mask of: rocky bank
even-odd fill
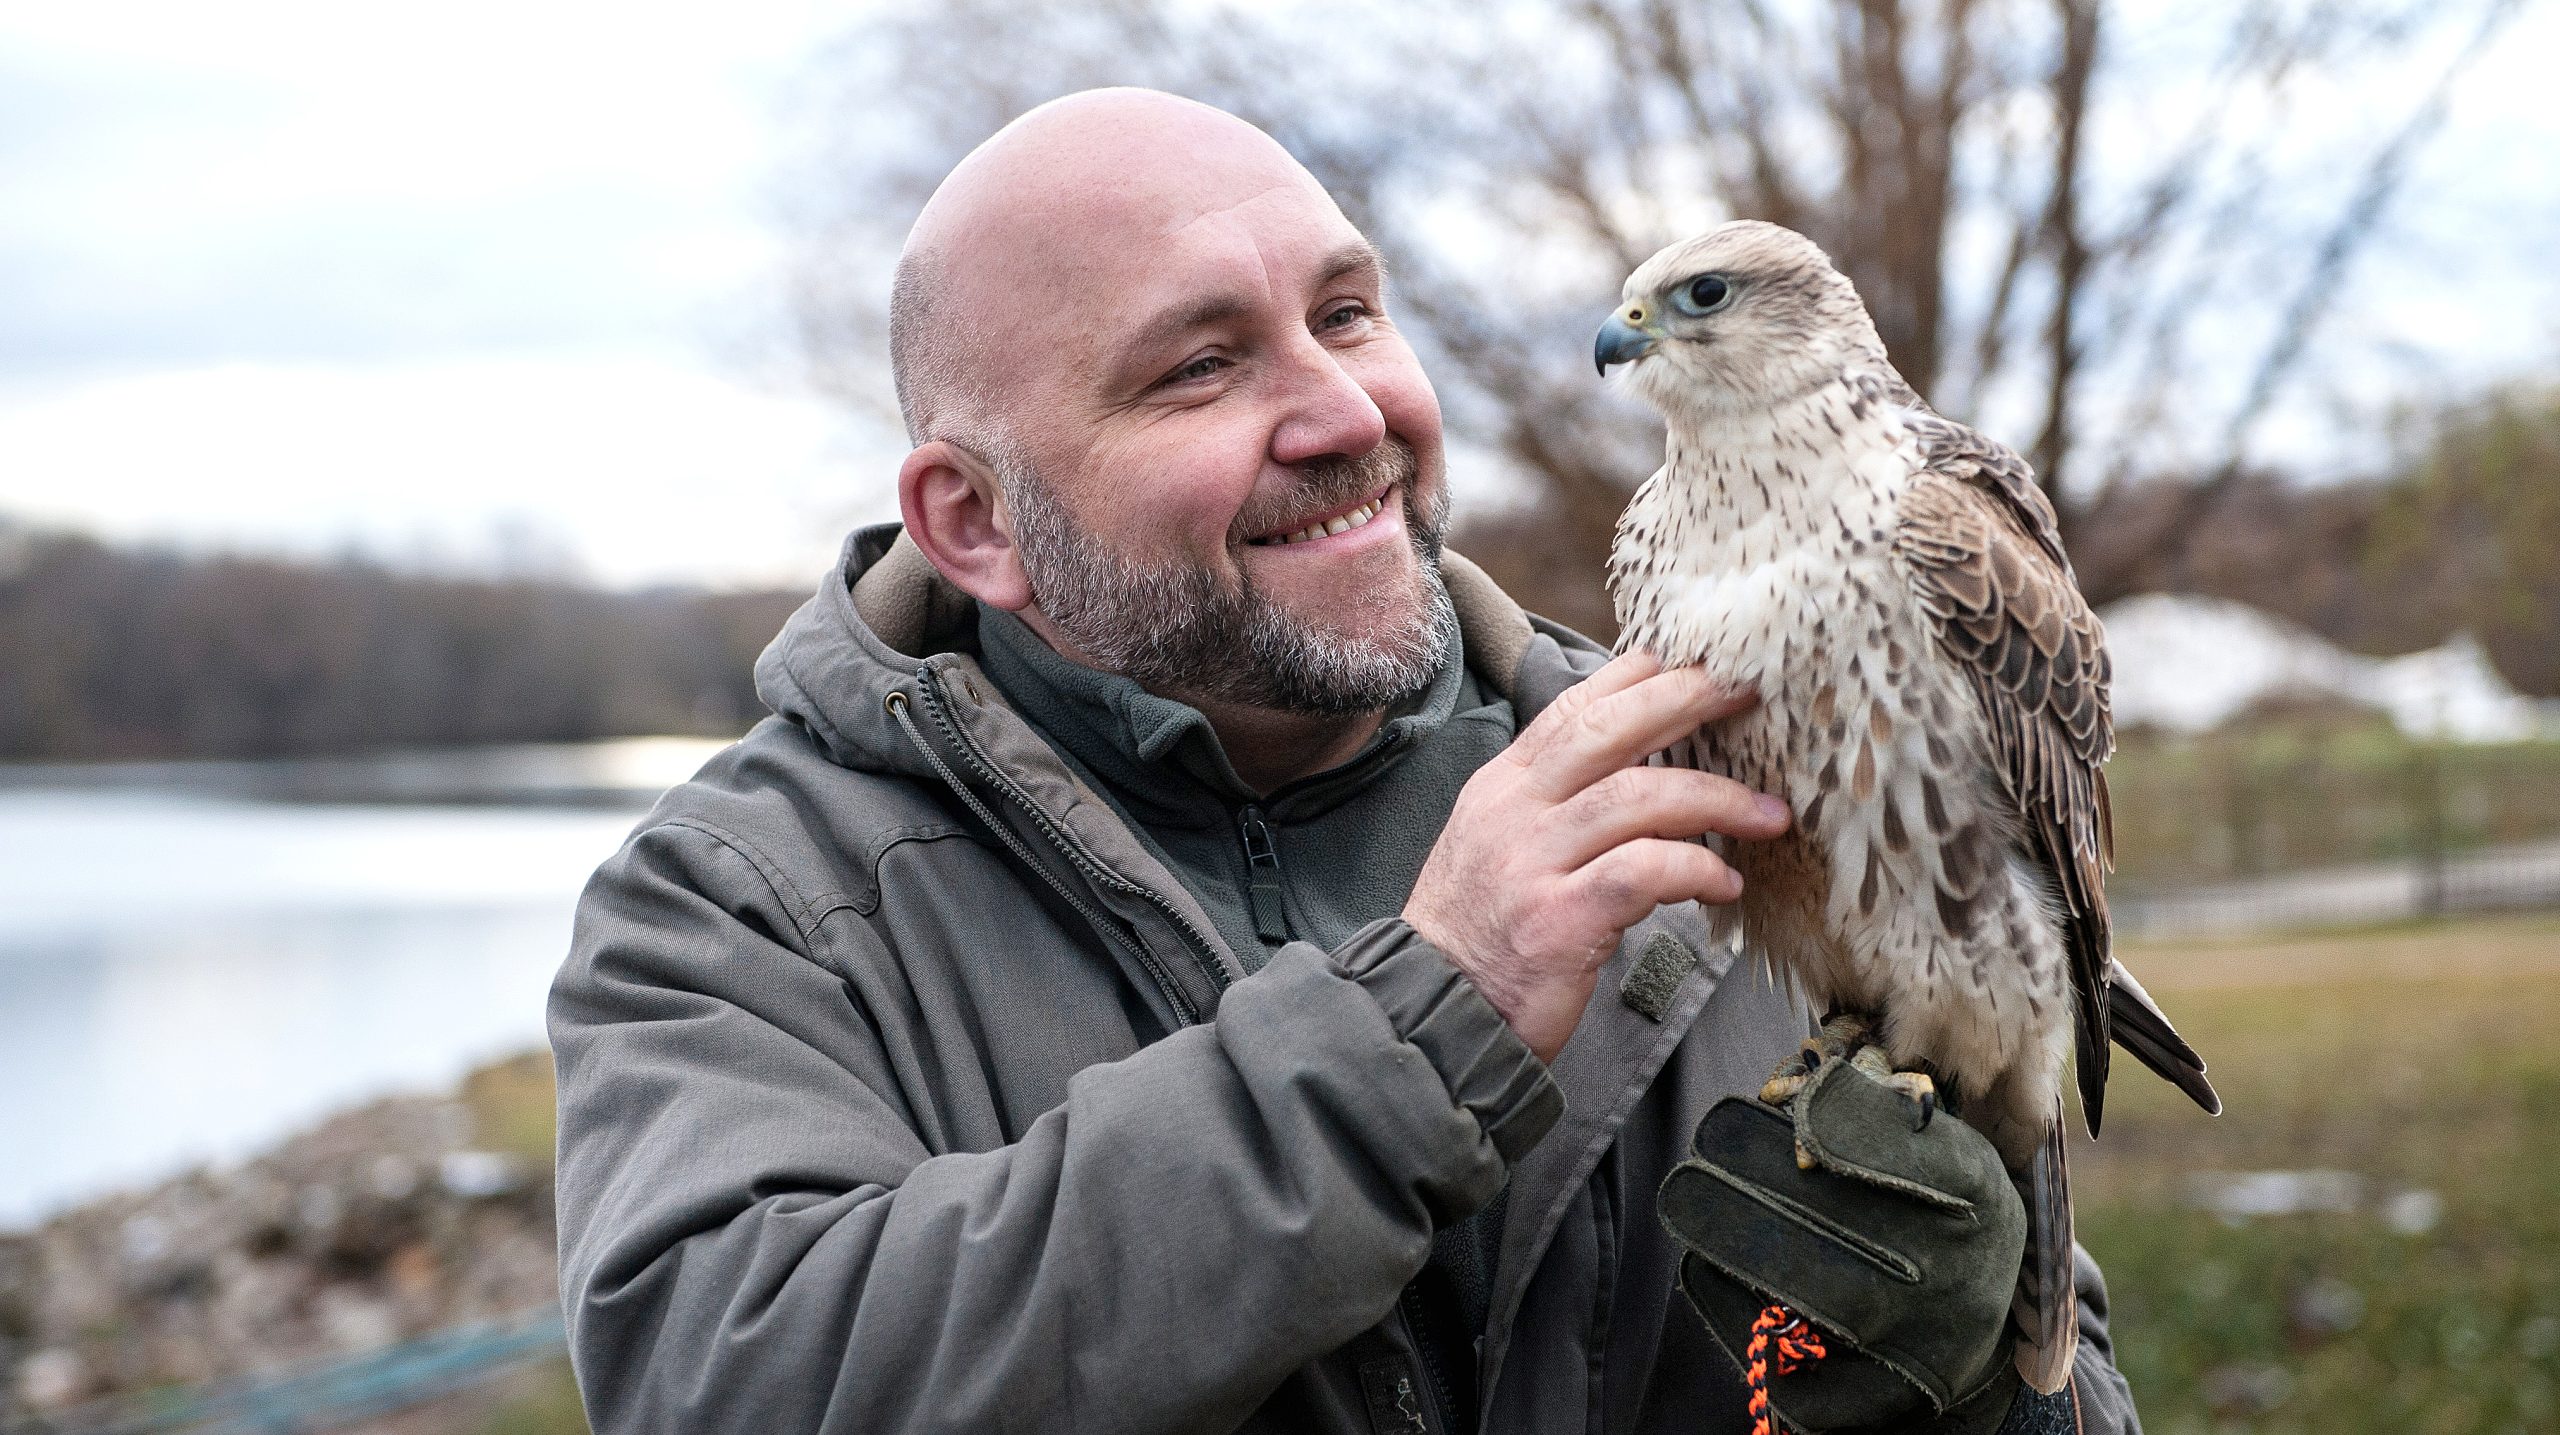
[[[69,1413],[178,1388],[198,1388],[386,1347],[460,1322],[513,1317],[557,1301],[550,1140],[551,1072],[547,1054],[535,1053],[477,1071],[450,1095],[390,1098],[340,1115],[237,1167],[198,1170],[149,1190],[109,1197],[58,1215],[30,1233],[0,1234],[0,1429],[41,1428]]]

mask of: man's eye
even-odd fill
[[[1368,316],[1366,305],[1354,302],[1342,305],[1327,313],[1320,322],[1320,328],[1339,328]]]
[[[1165,383],[1180,383],[1193,381],[1211,376],[1227,365],[1228,361],[1223,356],[1205,355],[1179,367],[1166,376]]]

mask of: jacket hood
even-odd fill
[[[859,528],[849,536],[837,564],[759,658],[754,671],[758,696],[775,714],[810,731],[839,765],[865,770],[925,773],[928,765],[887,714],[891,693],[913,693],[928,667],[987,704],[1003,702],[977,665],[975,601],[944,579],[896,523]],[[1516,706],[1533,710],[1554,696],[1544,681],[1521,682],[1523,664],[1533,644],[1552,641],[1482,570],[1455,552],[1443,552],[1442,573],[1460,624],[1464,651],[1482,679]]]

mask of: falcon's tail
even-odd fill
[[[2064,1112],[2057,1097],[2050,1133],[2025,1171],[2015,1177],[2029,1217],[2026,1248],[2010,1316],[2019,1334],[2013,1363],[2028,1385],[2043,1395],[2058,1391],[2070,1378],[2078,1339],[2072,1206],[2066,1165]]]
[[[2140,984],[2123,965],[2110,959],[2107,1013],[2112,1040],[2156,1074],[2176,1085],[2209,1114],[2219,1114],[2222,1108],[2218,1095],[2206,1077],[2207,1063],[2177,1032]]]

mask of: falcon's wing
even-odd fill
[[[2110,929],[2102,882],[2111,865],[2112,837],[2102,765],[2112,750],[2108,663],[2099,622],[2076,587],[2052,510],[2027,464],[2012,451],[1923,408],[1907,417],[1921,450],[1923,470],[1901,501],[1895,548],[1945,651],[1970,677],[1994,737],[2001,777],[2018,812],[2028,853],[2049,873],[2058,896],[2075,991],[2077,1075],[2085,1120],[2093,1135],[2100,1124],[2109,1055]]]

